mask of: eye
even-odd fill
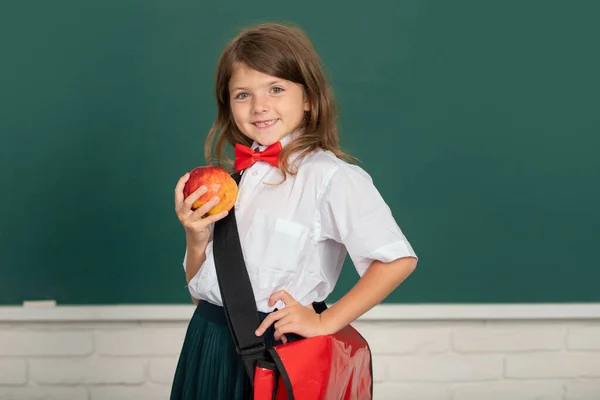
[[[271,90],[272,93],[278,94],[284,92],[284,89],[280,87],[273,87]]]
[[[245,92],[242,92],[238,94],[235,97],[235,99],[242,100],[246,98],[246,97],[250,95],[249,94]]]

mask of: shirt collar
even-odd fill
[[[282,147],[284,147],[297,137],[302,133],[302,129],[299,129],[283,137],[279,142],[281,143]],[[265,150],[268,146],[264,146],[255,141],[253,141],[251,148],[257,151],[261,152]]]

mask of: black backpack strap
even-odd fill
[[[242,251],[235,214],[235,208],[232,208],[226,217],[215,223],[213,235],[213,249],[216,273],[227,321],[235,344],[237,353],[241,356],[252,385],[253,385],[254,372],[257,361],[266,359],[266,348],[262,337],[257,337],[254,333],[260,324],[259,316],[256,303]],[[231,175],[238,185],[241,177],[239,172]]]

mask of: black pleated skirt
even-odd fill
[[[206,302],[201,301],[197,307],[189,324],[176,370],[173,383],[170,400],[245,400],[250,398],[251,386],[241,359],[236,352],[234,343],[228,327],[223,308]],[[274,340],[274,329],[272,325],[264,334],[265,346],[271,347],[282,343]],[[294,334],[286,336],[289,342],[303,338]],[[261,322],[268,314],[259,313]]]

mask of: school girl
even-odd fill
[[[226,163],[225,145],[236,147],[236,169],[242,171],[235,211],[244,258],[262,323],[256,327],[256,335],[263,337],[267,346],[336,332],[379,303],[416,268],[417,257],[368,174],[352,162],[352,158],[340,150],[334,101],[318,55],[307,36],[297,27],[279,24],[262,24],[243,31],[226,46],[218,62],[216,81],[217,117],[207,137],[205,148],[207,159]],[[175,207],[177,215],[186,232],[185,274],[192,299],[197,306],[189,325],[175,374],[171,395],[171,400],[224,399],[246,399],[250,394],[250,385],[227,326],[218,285],[213,254],[212,231],[215,222],[224,217],[226,213],[203,217],[220,199],[215,199],[194,211],[190,207],[207,189],[201,188],[184,200],[183,188],[190,174],[184,174],[175,186]],[[362,279],[337,302],[319,315],[312,304],[324,301],[333,290],[347,253]],[[364,132],[375,140],[386,141],[374,132]]]

